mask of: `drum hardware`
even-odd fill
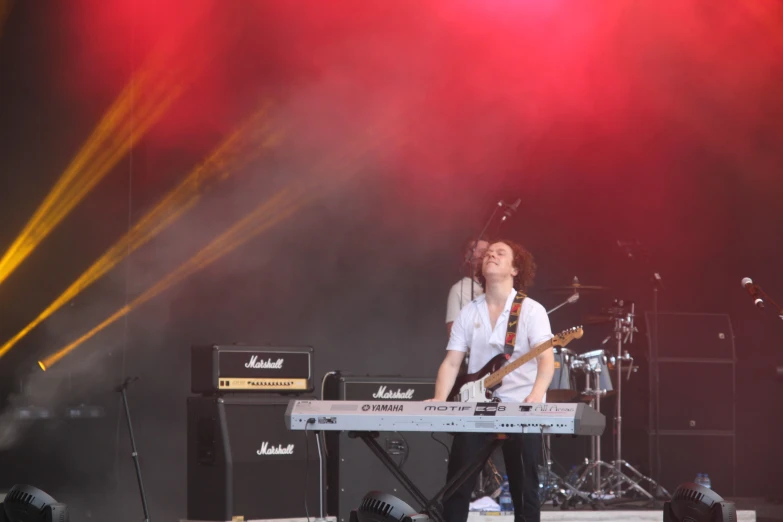
[[[547,312],[548,315],[562,307],[567,304],[572,304],[576,303],[579,299],[579,293],[575,290],[574,293],[561,303]]]
[[[538,465],[539,481],[539,499],[542,504],[548,501],[552,502],[553,508],[562,505],[566,508],[566,501],[571,497],[576,496],[586,502],[592,502],[587,493],[579,490],[555,473],[552,469],[550,435],[544,435],[544,459],[545,465]]]
[[[574,366],[583,369],[586,374],[586,388],[583,394],[594,400],[596,410],[600,411],[601,397],[612,395],[618,397],[615,415],[615,428],[616,440],[614,460],[608,463],[601,460],[600,437],[594,437],[590,457],[585,463],[575,487],[580,488],[591,478],[592,495],[597,498],[607,498],[622,497],[632,490],[649,499],[654,499],[653,495],[640,486],[640,482],[647,482],[656,487],[656,483],[622,459],[622,408],[622,391],[623,363],[627,363],[627,381],[634,369],[633,358],[627,350],[623,352],[623,343],[632,343],[633,335],[637,330],[634,324],[635,306],[632,302],[629,308],[625,307],[623,301],[615,300],[614,305],[607,312],[614,317],[614,326],[612,335],[605,339],[602,344],[608,343],[613,337],[617,347],[616,355],[610,356],[603,350],[596,350],[579,355],[576,359]],[[616,371],[616,391],[612,385],[611,371]],[[602,470],[607,472],[602,479]],[[627,471],[632,477],[622,472]]]
[[[601,460],[601,435],[591,437],[590,457],[576,470],[577,478],[561,507],[564,510],[570,508],[573,503],[574,497],[577,496],[591,504],[596,508],[603,507],[602,501],[606,496],[601,489],[604,485],[601,479],[601,468],[609,470],[615,469],[609,464]],[[582,364],[581,366],[585,373],[585,389],[580,395],[589,399],[590,405],[600,413],[601,397],[606,395],[606,391],[598,388],[599,379],[598,374],[602,371],[600,367]],[[587,492],[584,488],[587,483],[591,486],[591,490]],[[586,362],[582,358],[581,363]]]
[[[615,468],[614,476],[618,481],[614,484],[620,497],[632,489],[640,493],[650,500],[654,500],[655,496],[640,486],[642,482],[648,483],[654,492],[660,491],[669,496],[668,491],[651,478],[646,476],[622,458],[622,418],[621,411],[623,361],[628,363],[627,381],[635,370],[633,359],[627,351],[622,354],[622,344],[633,342],[633,334],[639,330],[634,326],[635,306],[632,302],[630,312],[623,317],[619,314],[615,320],[615,337],[617,344],[617,356],[613,357],[617,376],[618,386],[616,413],[616,448],[615,460],[612,462]],[[624,492],[622,488],[624,483],[629,486]],[[615,301],[622,307],[623,301]],[[630,476],[620,471],[625,470]]]
[[[571,368],[576,356],[573,351],[563,347],[554,347],[555,368],[552,380],[546,394],[546,402],[573,402],[579,397],[579,393],[576,389],[571,377]]]

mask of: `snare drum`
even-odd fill
[[[547,392],[546,398],[547,402],[572,402],[579,394],[571,377],[571,365],[575,354],[571,350],[560,347],[554,347],[554,373],[552,381]]]
[[[595,373],[598,379],[598,389],[606,391],[609,396],[613,390],[611,374],[608,363],[609,356],[607,351],[603,350],[595,350],[575,356],[579,364],[575,365],[585,372]],[[591,383],[596,382],[592,378]]]

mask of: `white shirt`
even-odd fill
[[[468,366],[468,373],[475,373],[496,355],[504,353],[505,338],[510,310],[517,290],[512,290],[508,298],[504,309],[497,321],[494,329],[492,329],[485,295],[480,296],[462,309],[453,324],[450,338],[447,349],[465,352],[469,350],[471,355]],[[548,316],[543,306],[529,297],[525,297],[522,304],[515,345],[509,363],[514,361],[534,347],[554,337],[552,333]],[[538,365],[536,357],[512,372],[504,378],[501,387],[496,390],[495,394],[501,401],[522,402],[531,392],[536,378]]]
[[[450,290],[448,295],[446,319],[446,323],[455,321],[460,311],[475,298],[481,296],[484,292],[480,283],[467,277],[465,277],[453,285]],[[471,285],[473,285],[473,292],[471,296]]]

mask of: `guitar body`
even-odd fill
[[[506,363],[509,360],[505,354],[499,354],[494,357],[477,372],[470,374],[463,374],[458,376],[448,398],[449,402],[484,402],[492,399],[492,393],[502,385],[502,381],[489,388],[484,387],[483,382],[485,378],[501,369]]]
[[[554,346],[564,347],[573,339],[580,339],[584,333],[581,326],[566,330],[556,335],[550,340],[540,344],[511,363],[506,364],[510,357],[504,353],[496,355],[479,371],[472,374],[459,374],[447,400],[451,402],[484,402],[492,399],[493,394],[502,384],[502,379],[511,372]]]

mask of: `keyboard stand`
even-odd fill
[[[379,436],[379,432],[359,432],[353,431],[347,433],[350,438],[360,438],[408,492],[419,504],[422,510],[436,522],[445,522],[441,511],[443,501],[451,496],[472,474],[483,466],[485,462],[495,450],[505,442],[506,438],[505,434],[499,434],[482,448],[472,461],[467,464],[450,480],[446,484],[432,499],[428,499],[399,467],[383,448],[374,440]]]

